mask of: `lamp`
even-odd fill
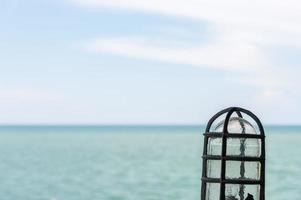
[[[245,109],[237,107],[230,107],[219,112],[210,119],[207,125],[204,135],[203,166],[202,177],[201,200],[264,200],[265,182],[265,138],[263,126],[258,118],[251,112]],[[216,123],[222,116],[224,119]],[[251,120],[255,122],[255,125],[252,125]]]

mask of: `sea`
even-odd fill
[[[65,126],[61,125],[55,126],[44,126],[0,126],[0,200],[200,200],[201,160],[204,126]],[[267,126],[266,131],[266,200],[301,200],[301,126]]]

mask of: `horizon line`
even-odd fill
[[[97,126],[101,127],[100,126],[106,127],[105,126],[127,127],[125,126],[131,127],[138,126],[136,127],[150,126],[148,127],[165,126],[179,126],[177,127],[186,126],[206,126],[206,124],[176,124],[162,123],[140,124],[121,124],[105,123],[107,124],[101,123],[56,123],[11,123],[1,124],[0,122],[0,127],[17,126],[23,127],[28,126]],[[274,124],[271,123],[263,125],[267,127],[272,126],[301,126],[301,124]]]

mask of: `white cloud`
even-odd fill
[[[107,52],[115,54],[137,58],[139,58],[155,60],[180,64],[187,64],[199,66],[227,69],[227,70],[231,69],[236,70],[251,71],[263,64],[267,65],[261,55],[260,50],[253,45],[245,44],[231,44],[226,42],[228,41],[212,43],[208,45],[197,45],[196,47],[184,48],[180,47],[176,48],[176,47],[171,48],[166,46],[162,46],[152,45],[151,40],[138,38],[99,38],[87,44],[86,49],[95,52]]]
[[[301,5],[300,1],[294,0],[281,1],[279,0],[257,0],[253,1],[239,0],[230,0],[226,1],[218,0],[188,0],[184,1],[166,0],[152,0],[148,1],[144,0],[112,0],[108,1],[104,0],[71,0],[79,5],[95,8],[100,7],[132,10],[169,15],[192,18],[207,21],[220,30],[221,36],[225,34],[232,35],[236,38],[250,42],[271,43],[298,44],[301,45],[301,37],[300,39],[301,29],[300,25],[301,19],[301,12],[299,12]]]
[[[289,72],[282,66],[272,66],[270,61],[263,46],[274,45],[272,46],[285,45],[301,46],[301,12],[299,12],[301,5],[300,1],[294,0],[281,1],[279,0],[257,0],[253,1],[239,0],[230,0],[226,1],[218,0],[188,0],[184,1],[166,0],[108,0],[70,0],[78,5],[93,8],[104,8],[128,10],[196,19],[202,21],[206,21],[215,31],[214,38],[205,44],[197,44],[193,47],[178,48],[154,45],[152,44],[152,40],[148,38],[128,38],[124,37],[112,38],[98,38],[87,44],[86,49],[96,52],[105,52],[124,56],[169,62],[183,64],[189,64],[201,67],[208,67],[229,70],[234,70],[242,72],[241,76],[237,77],[237,81],[260,88],[261,92],[258,94],[258,98],[273,100],[273,98],[282,98],[288,88],[295,84],[300,82],[298,78],[291,78],[294,73]]]
[[[51,91],[47,91],[39,89],[31,88],[0,88],[0,103],[3,105],[8,105],[12,104],[12,105],[20,103],[30,103],[49,102],[58,101],[63,99],[62,95]]]

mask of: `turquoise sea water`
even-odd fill
[[[0,200],[7,200],[198,200],[200,193],[201,159],[203,136],[202,137],[203,127],[191,126],[139,126],[135,127],[93,126],[1,126],[0,131]],[[266,200],[301,200],[301,127],[275,126],[266,128],[267,139]]]

